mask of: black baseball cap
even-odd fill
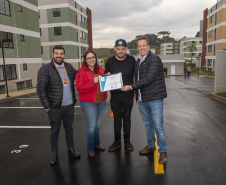
[[[123,39],[118,39],[117,41],[116,39],[115,46],[115,47],[120,46],[128,47],[127,46],[127,44],[125,40]]]

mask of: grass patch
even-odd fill
[[[221,96],[226,98],[226,93],[218,93],[217,95]]]

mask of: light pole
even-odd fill
[[[2,54],[3,59],[3,63],[4,77],[6,86],[6,90],[7,96],[5,97],[9,97],[8,92],[7,78],[6,71],[5,61],[4,54],[4,47],[3,43],[6,42],[11,42],[11,39],[4,39],[2,40],[1,40]]]

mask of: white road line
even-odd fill
[[[0,109],[17,109],[15,108],[22,109],[45,109],[42,107],[0,107]],[[78,108],[76,107],[82,107],[80,106],[74,106],[74,107]]]
[[[47,128],[52,128],[49,126],[0,126],[0,128],[42,128],[40,129]]]
[[[29,100],[29,99],[33,100],[34,99],[40,99],[38,98],[15,98],[18,99],[24,99],[22,100],[26,99]]]

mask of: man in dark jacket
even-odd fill
[[[46,110],[48,114],[49,119],[51,128],[50,138],[51,144],[51,149],[52,155],[50,160],[50,164],[53,165],[57,163],[58,159],[58,140],[61,123],[62,119],[65,130],[65,134],[68,150],[68,154],[74,158],[80,158],[79,153],[75,151],[74,147],[73,136],[73,129],[72,127],[74,119],[74,106],[76,102],[75,93],[74,81],[75,79],[76,71],[71,64],[64,62],[65,54],[65,49],[61,46],[54,46],[52,55],[53,59],[49,64],[42,66],[38,72],[37,83],[37,93],[41,102],[43,106]]]
[[[155,131],[157,136],[157,143],[159,147],[160,158],[159,159],[159,163],[167,163],[167,146],[163,124],[163,98],[167,97],[166,87],[165,82],[162,62],[160,58],[149,51],[149,43],[146,37],[142,36],[142,37],[137,38],[137,49],[140,54],[140,56],[135,66],[135,82],[130,86],[126,86],[122,87],[122,90],[127,91],[132,90],[136,90],[137,94],[137,100],[139,100],[139,108],[141,115],[143,121],[145,125],[148,145],[144,149],[140,151],[140,155],[144,155],[156,150],[155,145]]]
[[[114,140],[113,145],[109,146],[108,151],[113,151],[121,147],[121,135],[122,125],[123,125],[124,137],[124,144],[125,148],[131,151],[134,149],[134,148],[130,141],[131,119],[131,113],[133,105],[133,101],[134,93],[131,91],[127,92],[119,90],[112,90],[111,93],[111,101],[110,99],[111,106],[114,116]],[[122,80],[124,85],[131,85],[133,82],[134,72],[135,58],[131,56],[127,55],[126,56],[127,45],[126,41],[123,39],[118,39],[117,41],[116,39],[114,50],[116,54],[115,56],[108,58],[108,59],[105,66],[105,73],[121,73],[122,75]],[[123,120],[123,124],[122,123]]]

